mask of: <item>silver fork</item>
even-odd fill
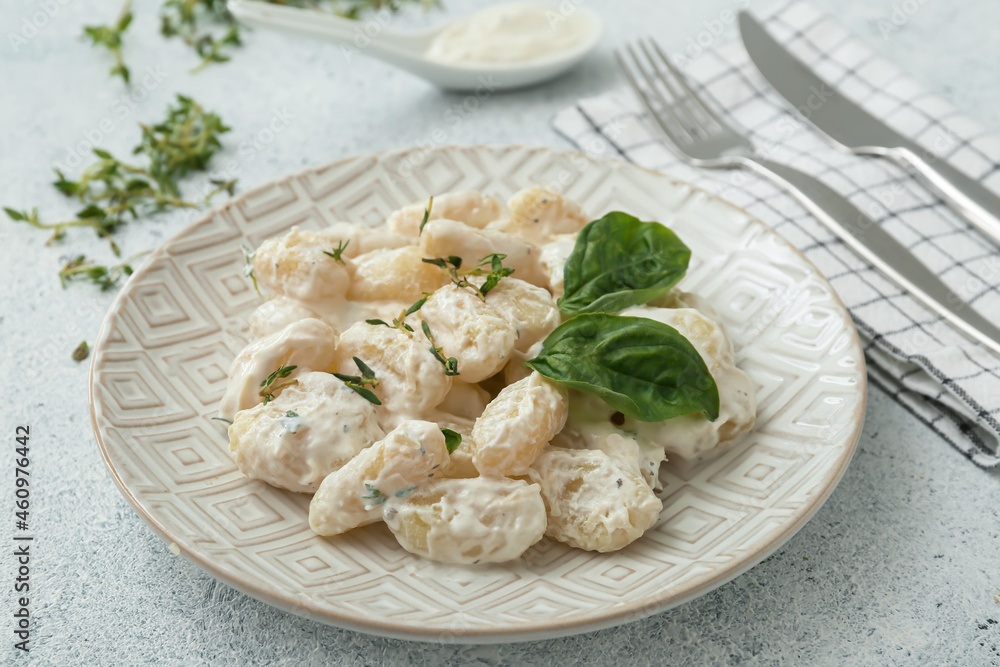
[[[662,130],[677,155],[692,166],[715,169],[745,168],[766,177],[798,200],[802,205],[863,258],[969,337],[1000,355],[1000,329],[972,308],[912,254],[842,195],[812,176],[757,154],[751,141],[725,122],[704,100],[700,99],[679,70],[652,39],[648,39],[615,51],[616,58],[633,89]]]

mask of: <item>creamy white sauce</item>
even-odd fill
[[[492,63],[517,63],[541,59],[580,46],[590,36],[592,28],[586,17],[575,11],[564,13],[556,8],[523,3],[517,3],[493,7],[453,23],[438,34],[425,54],[428,59],[451,63],[483,62]]]

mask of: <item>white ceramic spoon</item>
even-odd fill
[[[527,86],[554,78],[578,64],[596,45],[601,36],[602,26],[598,16],[588,9],[575,8],[573,19],[585,21],[587,38],[575,48],[528,61],[517,63],[497,63],[475,62],[452,64],[427,59],[424,54],[431,42],[447,25],[420,32],[404,32],[385,29],[376,21],[353,21],[312,10],[296,8],[252,0],[229,0],[228,9],[238,20],[250,24],[337,42],[356,52],[374,57],[406,70],[442,88],[465,91],[481,89],[510,89]]]

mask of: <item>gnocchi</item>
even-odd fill
[[[476,564],[502,562],[518,558],[531,546],[543,537],[547,525],[546,512],[539,486],[522,480],[475,478],[471,479],[433,479],[399,500],[387,501],[383,514],[386,523],[403,548],[410,552],[439,562],[459,564]]]
[[[516,345],[517,333],[515,326],[507,320],[487,300],[483,300],[469,289],[452,284],[439,289],[430,296],[419,312],[421,320],[428,325],[436,345],[440,346],[445,356],[457,358],[458,370],[463,381],[473,383],[482,381],[500,371],[506,363]]]
[[[328,474],[339,469],[383,435],[370,404],[330,374],[321,372],[308,372],[298,376],[296,381],[273,400],[238,412],[229,428],[230,452],[239,469],[248,477],[261,480],[278,487],[299,492],[314,492]]]
[[[450,391],[452,380],[430,351],[430,343],[419,333],[359,321],[342,333],[337,342],[336,364],[341,373],[355,375],[360,372],[353,359],[358,357],[373,370],[379,382],[373,390],[382,403],[380,410],[386,423],[394,427],[396,421],[421,414],[442,402]]]
[[[253,274],[260,283],[280,294],[307,302],[343,298],[349,286],[349,277],[345,265],[323,254],[331,248],[328,238],[320,234],[301,230],[294,226],[289,233],[281,237],[265,240],[254,253],[252,261]]]
[[[518,558],[544,536],[581,549],[603,552],[624,548],[656,524],[662,505],[655,492],[666,456],[689,459],[713,455],[733,445],[753,427],[756,410],[755,384],[736,364],[736,354],[716,312],[698,295],[676,290],[618,314],[657,320],[676,329],[693,344],[720,389],[720,416],[712,422],[698,412],[651,424],[626,416],[597,396],[551,382],[525,363],[544,353],[546,340],[566,319],[556,302],[564,290],[564,266],[588,217],[578,205],[550,189],[535,187],[514,194],[503,207],[495,197],[469,191],[436,195],[424,225],[428,202],[421,200],[392,213],[381,227],[339,222],[317,232],[292,227],[286,235],[263,242],[251,258],[253,275],[270,296],[249,318],[249,343],[234,359],[219,412],[229,425],[229,453],[243,475],[292,492],[310,493],[309,524],[314,533],[333,538],[364,525],[383,522],[404,550],[430,560],[456,564],[498,563]]]
[[[589,221],[578,204],[566,199],[552,190],[540,187],[534,187],[518,192],[508,201],[509,219],[505,227],[507,231],[519,235],[536,243],[545,243],[551,240],[553,236],[561,234],[577,234]]]
[[[583,449],[577,450],[550,447],[535,460],[530,471],[530,479],[540,485],[548,516],[547,534],[572,546],[583,549],[604,552],[620,549],[637,539],[656,522],[663,505],[642,478],[637,466],[612,457],[600,450]]]
[[[261,394],[261,385],[273,370],[288,366],[296,366],[295,373],[307,370],[329,370],[334,363],[336,346],[336,331],[329,325],[319,319],[307,318],[290,323],[279,331],[251,343],[238,354],[230,368],[227,388],[221,402],[219,412],[221,417],[231,420],[237,412],[253,407],[265,399]]]
[[[460,221],[469,226],[481,229],[500,217],[502,213],[499,202],[494,198],[475,191],[463,191],[442,194],[434,197],[428,220],[446,219]],[[385,224],[389,231],[415,240],[420,233],[419,229],[429,202],[425,200],[411,204],[391,214]]]
[[[312,498],[309,515],[310,527],[318,534],[326,536],[337,535],[359,526],[375,522],[381,517],[382,504],[391,499],[403,497],[434,476],[436,472],[448,459],[445,437],[436,423],[417,420],[408,420],[403,422],[381,440],[362,450],[346,464],[327,475]]]
[[[566,391],[535,372],[527,377],[505,388],[490,403],[476,421],[472,433],[472,461],[481,475],[493,477],[524,475],[540,452],[563,427],[566,420]]]

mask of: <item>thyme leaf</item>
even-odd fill
[[[330,373],[342,381],[350,388],[364,398],[374,405],[382,405],[382,403],[375,393],[367,387],[376,387],[379,383],[373,370],[364,363],[360,358],[356,356],[352,358],[362,375],[361,376],[349,375],[337,372]]]
[[[431,211],[433,204],[433,196],[431,196],[428,201],[428,203],[423,215],[423,217],[418,229],[418,236],[422,233],[423,229],[428,222]]]
[[[261,298],[263,297],[256,278],[254,274],[253,261],[255,254],[247,245],[244,244],[240,246],[244,256],[244,264],[243,275],[251,279],[254,289]]]
[[[72,359],[75,361],[80,362],[88,357],[90,352],[88,343],[86,341],[82,341],[75,349],[72,354]]]
[[[456,376],[460,374],[458,370],[458,360],[453,357],[446,358],[443,354],[441,348],[436,346],[430,327],[426,321],[421,322],[422,329],[429,342],[431,343],[430,350],[432,354],[444,367],[446,376]]]
[[[374,501],[370,504],[370,507],[375,507],[380,505],[387,501],[388,497],[385,495],[377,488],[373,484],[366,482],[364,485],[369,494],[367,494],[362,496],[363,499]]]
[[[404,317],[412,314],[420,310],[427,300],[430,294],[425,292],[423,297],[410,306],[404,313]]]

